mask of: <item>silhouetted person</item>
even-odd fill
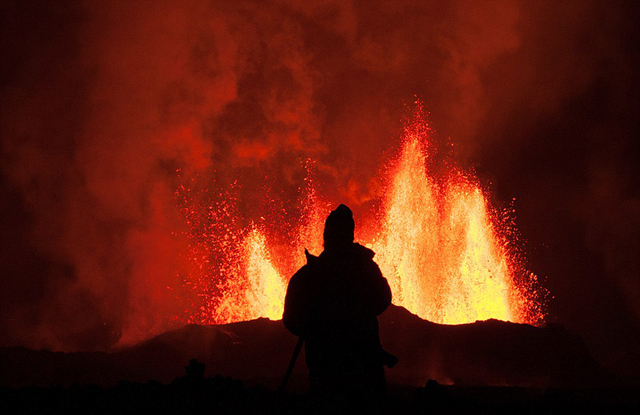
[[[305,340],[306,361],[309,371],[310,393],[323,401],[372,402],[371,398],[380,398],[385,392],[385,378],[383,364],[393,366],[395,357],[383,351],[380,343],[377,317],[391,304],[391,291],[377,264],[373,261],[374,251],[353,242],[355,226],[351,210],[346,205],[340,205],[327,218],[324,231],[324,250],[318,258],[305,251],[307,262],[290,280],[286,296],[283,321],[287,329]]]

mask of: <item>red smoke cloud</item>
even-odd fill
[[[382,2],[204,2],[65,2],[14,1],[0,5],[1,48],[0,171],[2,240],[0,261],[3,277],[0,327],[7,343],[67,350],[108,348],[125,335],[128,340],[167,329],[182,311],[181,273],[186,243],[181,234],[184,224],[174,198],[179,168],[183,179],[224,187],[236,180],[242,181],[238,203],[244,217],[259,217],[264,203],[264,175],[294,211],[304,171],[299,159],[313,157],[328,196],[364,212],[379,198],[382,187],[374,178],[400,133],[405,104],[417,93],[431,112],[431,122],[444,145],[450,136],[456,158],[493,183],[497,203],[514,198],[523,237],[530,241],[532,270],[543,277],[555,297],[550,316],[583,334],[598,356],[614,367],[628,367],[640,342],[640,266],[637,259],[638,203],[638,92],[637,13],[626,9],[633,3],[575,2]]]

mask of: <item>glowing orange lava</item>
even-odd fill
[[[395,303],[430,321],[449,324],[457,324],[492,318],[510,321],[528,320],[521,307],[525,301],[523,294],[514,284],[507,254],[501,239],[497,234],[482,191],[459,174],[453,174],[441,184],[427,174],[427,156],[422,145],[427,138],[427,130],[405,130],[404,144],[388,190],[384,217],[379,238],[370,246],[378,253],[377,260],[392,288]]]
[[[244,270],[247,279],[232,292],[236,295],[228,296],[224,293],[224,301],[222,307],[228,310],[228,315],[233,316],[235,311],[236,317],[230,320],[246,320],[265,317],[275,320],[281,318],[284,306],[284,298],[286,291],[286,282],[281,276],[272,263],[270,255],[267,250],[265,237],[254,224],[243,242],[244,250],[243,255],[246,261]],[[242,303],[242,307],[236,306]]]
[[[458,324],[493,318],[507,321],[536,324],[544,317],[539,296],[536,292],[537,283],[535,275],[524,270],[516,253],[510,251],[504,223],[499,221],[479,185],[451,166],[445,175],[434,175],[429,168],[431,161],[428,153],[429,131],[419,103],[413,120],[405,127],[400,154],[390,168],[379,224],[356,224],[372,230],[371,241],[360,241],[377,252],[375,259],[391,286],[395,303],[430,321],[447,324]],[[281,319],[287,280],[304,261],[303,251],[305,247],[315,255],[322,251],[322,230],[329,208],[320,202],[309,174],[303,189],[305,202],[297,232],[292,238],[292,249],[284,250],[288,255],[277,255],[269,249],[266,233],[253,223],[244,229],[238,225],[234,199],[225,193],[218,203],[201,203],[196,200],[187,188],[180,188],[181,206],[187,220],[191,245],[190,270],[185,282],[200,298],[189,313],[188,321],[202,323],[223,323],[266,317],[273,319]],[[306,165],[308,173],[313,165],[309,160]]]

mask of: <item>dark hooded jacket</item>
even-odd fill
[[[391,291],[377,264],[373,260],[375,252],[354,242],[326,249],[318,258],[307,253],[307,263],[290,280],[286,296],[283,321],[287,329],[305,340],[306,362],[312,377],[316,373],[324,373],[332,375],[339,373],[365,371],[372,368],[382,368],[381,351],[377,317],[391,304]]]

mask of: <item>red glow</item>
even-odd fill
[[[377,262],[392,288],[395,303],[428,320],[448,324],[458,324],[493,318],[507,321],[536,324],[544,318],[536,276],[524,269],[517,253],[509,248],[514,236],[508,237],[509,224],[500,220],[480,187],[472,178],[452,166],[443,174],[430,173],[429,130],[419,103],[413,119],[405,128],[400,154],[390,165],[382,208],[376,223],[355,223],[369,236],[359,241],[375,250]],[[189,228],[190,252],[190,270],[184,282],[199,298],[187,312],[189,321],[206,324],[234,322],[262,317],[281,318],[287,280],[304,261],[304,247],[317,255],[322,249],[322,230],[329,208],[319,200],[309,173],[304,188],[305,202],[301,212],[301,221],[288,249],[277,249],[269,245],[267,235],[279,232],[278,221],[269,222],[267,230],[254,222],[241,227],[235,201],[230,192],[222,192],[214,203],[195,196],[188,187],[181,187],[177,193]],[[307,171],[312,170],[312,162],[307,162]]]

